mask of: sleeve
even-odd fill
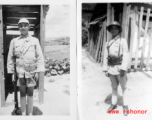
[[[14,44],[13,39],[10,44],[9,49],[7,60],[7,72],[10,73],[14,73],[14,69],[13,58],[13,42]]]
[[[36,41],[36,52],[37,66],[37,72],[44,72],[45,70],[44,63],[45,65],[44,61],[44,58],[41,47],[40,48],[40,44],[37,38]]]
[[[104,50],[103,63],[103,72],[109,71],[108,70],[108,60],[107,59],[108,55],[107,44],[109,43],[106,43]]]
[[[122,63],[120,67],[120,69],[125,70],[123,71],[127,71],[130,57],[129,54],[127,41],[124,39],[122,39],[122,44],[121,42],[122,46],[122,49],[121,47],[123,56],[122,60]]]

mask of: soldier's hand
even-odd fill
[[[120,70],[120,77],[123,77],[125,75],[126,71],[122,70]]]
[[[39,76],[38,73],[35,73],[34,80],[37,81],[38,81]]]
[[[107,77],[109,77],[109,74],[106,70],[105,75]]]
[[[14,74],[12,74],[12,82],[14,82],[15,81]]]

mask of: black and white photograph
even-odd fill
[[[78,52],[80,55],[78,59],[80,64],[79,71],[81,70],[81,73],[79,73],[79,78],[78,83],[79,87],[78,106],[79,116],[80,120],[123,120],[121,119],[131,120],[136,119],[141,120],[145,119],[148,120],[152,119],[152,86],[151,88],[152,82],[152,54],[151,50],[152,44],[152,2],[121,2],[91,1],[84,0],[78,2],[77,10],[81,19],[78,24],[78,28],[81,33],[78,33],[78,38],[82,40],[82,41],[78,43]]]
[[[73,68],[76,64],[76,51],[76,39],[74,39],[76,32],[74,27],[71,31],[71,24],[75,23],[75,20],[72,21],[71,17],[75,19],[75,11],[71,13],[75,8],[76,4],[67,0],[63,2],[58,1],[54,2],[52,0],[45,3],[40,3],[35,1],[35,3],[28,4],[30,1],[22,3],[13,4],[8,2],[7,4],[0,4],[0,66],[0,116],[56,116],[61,118],[65,116],[68,120],[72,116],[74,119],[73,111],[77,111],[76,110],[76,97],[73,101],[73,99],[76,95],[75,86],[76,81],[75,77],[76,69],[74,70]],[[71,76],[74,76],[73,80],[71,83]],[[72,112],[72,108],[71,104],[73,104],[74,109]],[[73,39],[73,43],[71,43],[71,39]],[[72,37],[71,33],[74,33]],[[71,65],[72,62],[75,65]],[[69,55],[72,54],[73,56]]]

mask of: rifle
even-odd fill
[[[17,77],[16,64],[16,60],[17,56],[15,54],[15,50],[13,51],[13,55],[14,69],[14,94],[15,106],[14,111],[15,115],[21,115],[21,112],[18,105],[18,100],[17,87]]]

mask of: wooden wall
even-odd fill
[[[152,70],[152,59],[151,61],[152,54],[151,50],[152,42],[152,22],[151,17],[152,19],[151,9],[144,5],[144,7],[140,4],[141,5],[135,4],[130,4],[124,3],[123,6],[123,10],[120,14],[119,22],[122,26],[122,31],[121,36],[125,38],[127,40],[129,49],[130,57],[129,65],[128,68],[128,72],[132,71],[145,70]],[[101,23],[103,25],[96,24],[96,25],[92,25],[89,29],[89,44],[88,48],[91,56],[98,62],[102,65],[103,61],[104,52],[106,40],[107,42],[111,37],[109,33],[106,29],[106,26],[115,19],[115,15],[114,14],[115,8],[110,5],[112,4],[108,3],[107,6],[107,19]],[[95,26],[97,29],[97,26],[103,26],[96,31],[92,30]],[[95,32],[100,34],[97,35],[97,40],[92,37],[95,35]]]

